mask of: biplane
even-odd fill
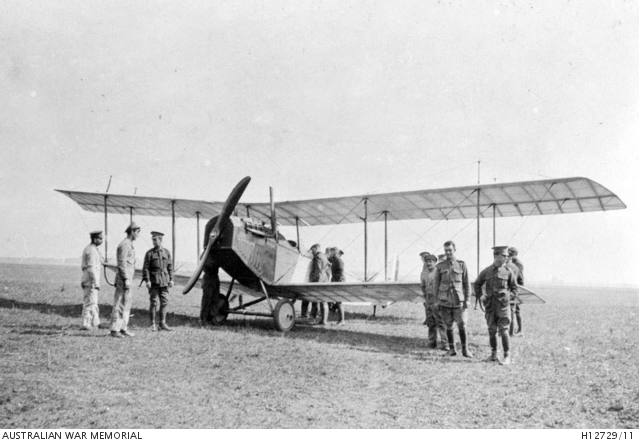
[[[184,285],[185,294],[197,283],[207,255],[211,254],[232,279],[223,286],[225,293],[219,295],[223,301],[214,320],[215,324],[224,321],[229,314],[264,316],[272,317],[277,328],[282,331],[289,331],[295,324],[294,301],[299,300],[314,302],[363,302],[378,305],[402,301],[414,302],[423,300],[419,283],[395,281],[372,282],[368,277],[367,260],[367,230],[371,215],[383,216],[385,237],[388,221],[428,219],[432,220],[477,219],[479,236],[479,220],[492,217],[494,226],[496,218],[618,210],[627,208],[621,199],[603,186],[587,178],[578,177],[468,186],[425,190],[279,202],[274,202],[272,189],[268,203],[245,203],[240,201],[251,177],[245,177],[233,189],[226,201],[207,201],[55,190],[68,196],[86,211],[105,214],[105,239],[108,232],[108,214],[172,217],[173,257],[175,262],[175,217],[195,218],[197,222],[197,237],[199,264],[192,276],[176,276],[176,283]],[[356,282],[324,283],[308,283],[308,274],[311,258],[300,248],[299,227],[364,222],[364,280]],[[206,250],[200,255],[200,219],[217,217],[212,226]],[[253,300],[247,302],[241,297],[235,307],[230,302],[236,282]],[[544,303],[532,292],[523,287],[519,296],[521,303]],[[285,239],[278,230],[282,226],[296,226],[297,241]],[[261,302],[268,303],[269,313],[257,312],[249,308]],[[385,263],[387,263],[387,242],[385,238]],[[477,256],[479,264],[480,255],[478,238]],[[105,241],[105,254],[108,258],[108,245]]]

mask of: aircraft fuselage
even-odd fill
[[[274,285],[307,282],[310,265],[310,258],[301,254],[296,247],[291,244],[280,235],[278,240],[267,230],[249,220],[232,216],[221,232],[221,240],[219,246],[211,252],[212,258],[219,263],[224,271],[243,285],[260,291],[260,279],[268,286]]]

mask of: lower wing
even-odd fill
[[[529,289],[523,286],[519,286],[518,297],[522,304],[543,304],[546,302],[542,298],[533,292]]]
[[[314,302],[351,302],[381,304],[385,304],[403,301],[414,302],[423,301],[420,283],[379,282],[369,283],[332,282],[334,283],[304,283],[268,286],[269,295],[283,298],[296,299]]]

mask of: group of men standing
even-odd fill
[[[171,331],[166,322],[169,288],[173,286],[173,265],[170,252],[162,247],[163,233],[156,231],[151,232],[153,247],[145,253],[142,281],[149,291],[151,328],[153,331],[162,330]],[[134,337],[133,333],[128,330],[128,326],[132,301],[132,285],[135,269],[135,250],[133,242],[138,239],[141,229],[134,221],[125,230],[127,236],[117,247],[117,265],[115,281],[115,288],[110,335],[115,338]],[[94,231],[90,233],[91,242],[83,251],[81,264],[82,272],[81,286],[84,292],[83,315],[83,325],[81,329],[86,330],[99,327],[100,323],[99,316],[98,299],[102,261],[98,248],[103,240],[102,231]],[[159,310],[159,320],[156,324],[156,315]]]
[[[461,345],[461,352],[464,358],[473,358],[468,346],[468,335],[466,327],[468,319],[468,305],[470,301],[470,285],[466,264],[455,257],[456,249],[454,242],[448,240],[444,245],[445,258],[441,259],[427,252],[420,253],[424,266],[420,279],[423,294],[426,318],[424,324],[428,326],[428,340],[430,348],[437,348],[437,336],[439,332],[441,349],[447,351],[448,356],[457,356],[453,327],[457,323]],[[517,249],[503,246],[494,248],[494,260],[492,265],[484,269],[476,279],[473,289],[485,308],[485,316],[488,328],[491,351],[490,361],[497,361],[497,333],[501,336],[504,358],[498,362],[504,365],[511,364],[509,337],[514,333],[513,326],[515,317],[518,323],[517,333],[522,333],[521,324],[521,315],[517,297],[518,285],[523,285],[523,264],[517,259]],[[485,296],[481,290],[485,284]]]
[[[311,267],[309,277],[309,282],[345,282],[344,263],[342,257],[344,253],[338,247],[332,247],[326,248],[326,253],[322,253],[320,244],[314,244],[310,249],[312,254]],[[301,306],[301,314],[302,318],[309,318],[309,304],[311,305],[310,316],[314,318],[320,313],[320,320],[317,325],[326,325],[328,321],[329,304],[325,302],[314,302],[302,301]],[[342,302],[335,303],[339,316],[338,326],[345,325],[345,312]]]
[[[420,279],[423,293],[429,344],[430,348],[437,348],[437,337],[439,333],[441,349],[446,351],[448,356],[457,356],[453,327],[457,323],[463,358],[473,358],[468,346],[467,320],[470,297],[470,287],[467,267],[464,262],[456,258],[456,248],[454,242],[448,240],[444,245],[444,255],[437,257],[427,252],[420,253],[424,266]],[[504,358],[498,362],[505,365],[511,364],[509,336],[522,333],[521,313],[517,297],[518,285],[523,285],[523,265],[517,256],[517,250],[512,247],[494,247],[494,263],[482,271],[474,282],[474,291],[484,306],[491,350],[489,361],[497,361],[497,333],[501,338]],[[145,253],[142,282],[148,287],[150,303],[149,315],[152,331],[171,330],[166,322],[169,288],[173,286],[173,265],[170,252],[162,247],[163,233],[156,231],[151,231],[153,247]],[[132,221],[125,231],[127,236],[117,247],[117,264],[110,336],[115,338],[134,337],[128,328],[132,299],[131,288],[134,274],[135,250],[133,243],[140,236],[140,227]],[[102,231],[90,232],[91,243],[84,249],[81,262],[82,274],[81,285],[84,293],[83,312],[83,331],[100,327],[98,299],[102,261],[98,248],[103,242]],[[328,248],[324,254],[319,244],[311,246],[312,258],[309,282],[345,282],[343,253],[338,247]],[[216,311],[214,300],[219,290],[218,263],[206,263],[203,281],[203,296],[201,318],[204,322],[211,321],[211,313]],[[310,316],[315,317],[320,313],[319,325],[327,325],[329,308],[326,302],[314,302],[311,307]],[[342,303],[336,303],[339,314],[338,325],[343,325],[346,320]],[[301,313],[302,318],[309,318],[309,302],[303,301]],[[514,332],[515,318],[519,328]],[[481,290],[485,284],[485,294]]]

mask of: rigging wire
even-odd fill
[[[339,223],[336,224],[323,236],[315,243],[320,243],[340,224],[364,201],[364,199],[362,199],[337,222]],[[290,270],[297,266],[297,265],[305,256],[304,254],[300,254],[299,259],[285,271],[274,283],[275,284],[279,282]]]
[[[437,226],[442,220],[446,220],[448,215],[450,214],[465,202],[469,198],[477,191],[473,190],[474,191],[469,194],[461,201],[441,218],[432,226],[429,228],[414,241],[396,255],[399,257],[403,254],[422,238],[429,232]],[[382,267],[375,275],[379,274],[383,269]],[[386,265],[387,265],[391,262],[389,261]]]
[[[453,240],[455,238],[470,226],[476,222],[476,219],[473,219],[451,237],[449,237],[449,240]],[[420,265],[418,265],[412,269],[400,279],[400,281],[407,277],[409,275],[417,269]],[[480,216],[484,214],[484,212],[490,208],[490,206],[487,206],[480,214]],[[443,246],[441,246],[434,251],[435,253],[441,250]]]
[[[528,215],[526,217],[522,222],[519,227],[513,234],[509,240],[508,243],[510,243],[516,235],[522,228],[527,221],[528,221],[535,209],[535,207],[533,207],[530,211]],[[541,198],[538,198],[538,201],[542,201],[545,196],[549,193],[551,189],[554,185],[554,183],[548,187],[548,188]],[[558,207],[558,211],[565,202],[565,201]]]
[[[560,210],[563,205],[567,200],[566,198],[555,211],[551,216],[546,224],[545,224],[537,235],[530,244],[522,253],[522,257],[526,254],[528,250],[530,250],[539,237],[549,224],[554,218],[554,217]]]

